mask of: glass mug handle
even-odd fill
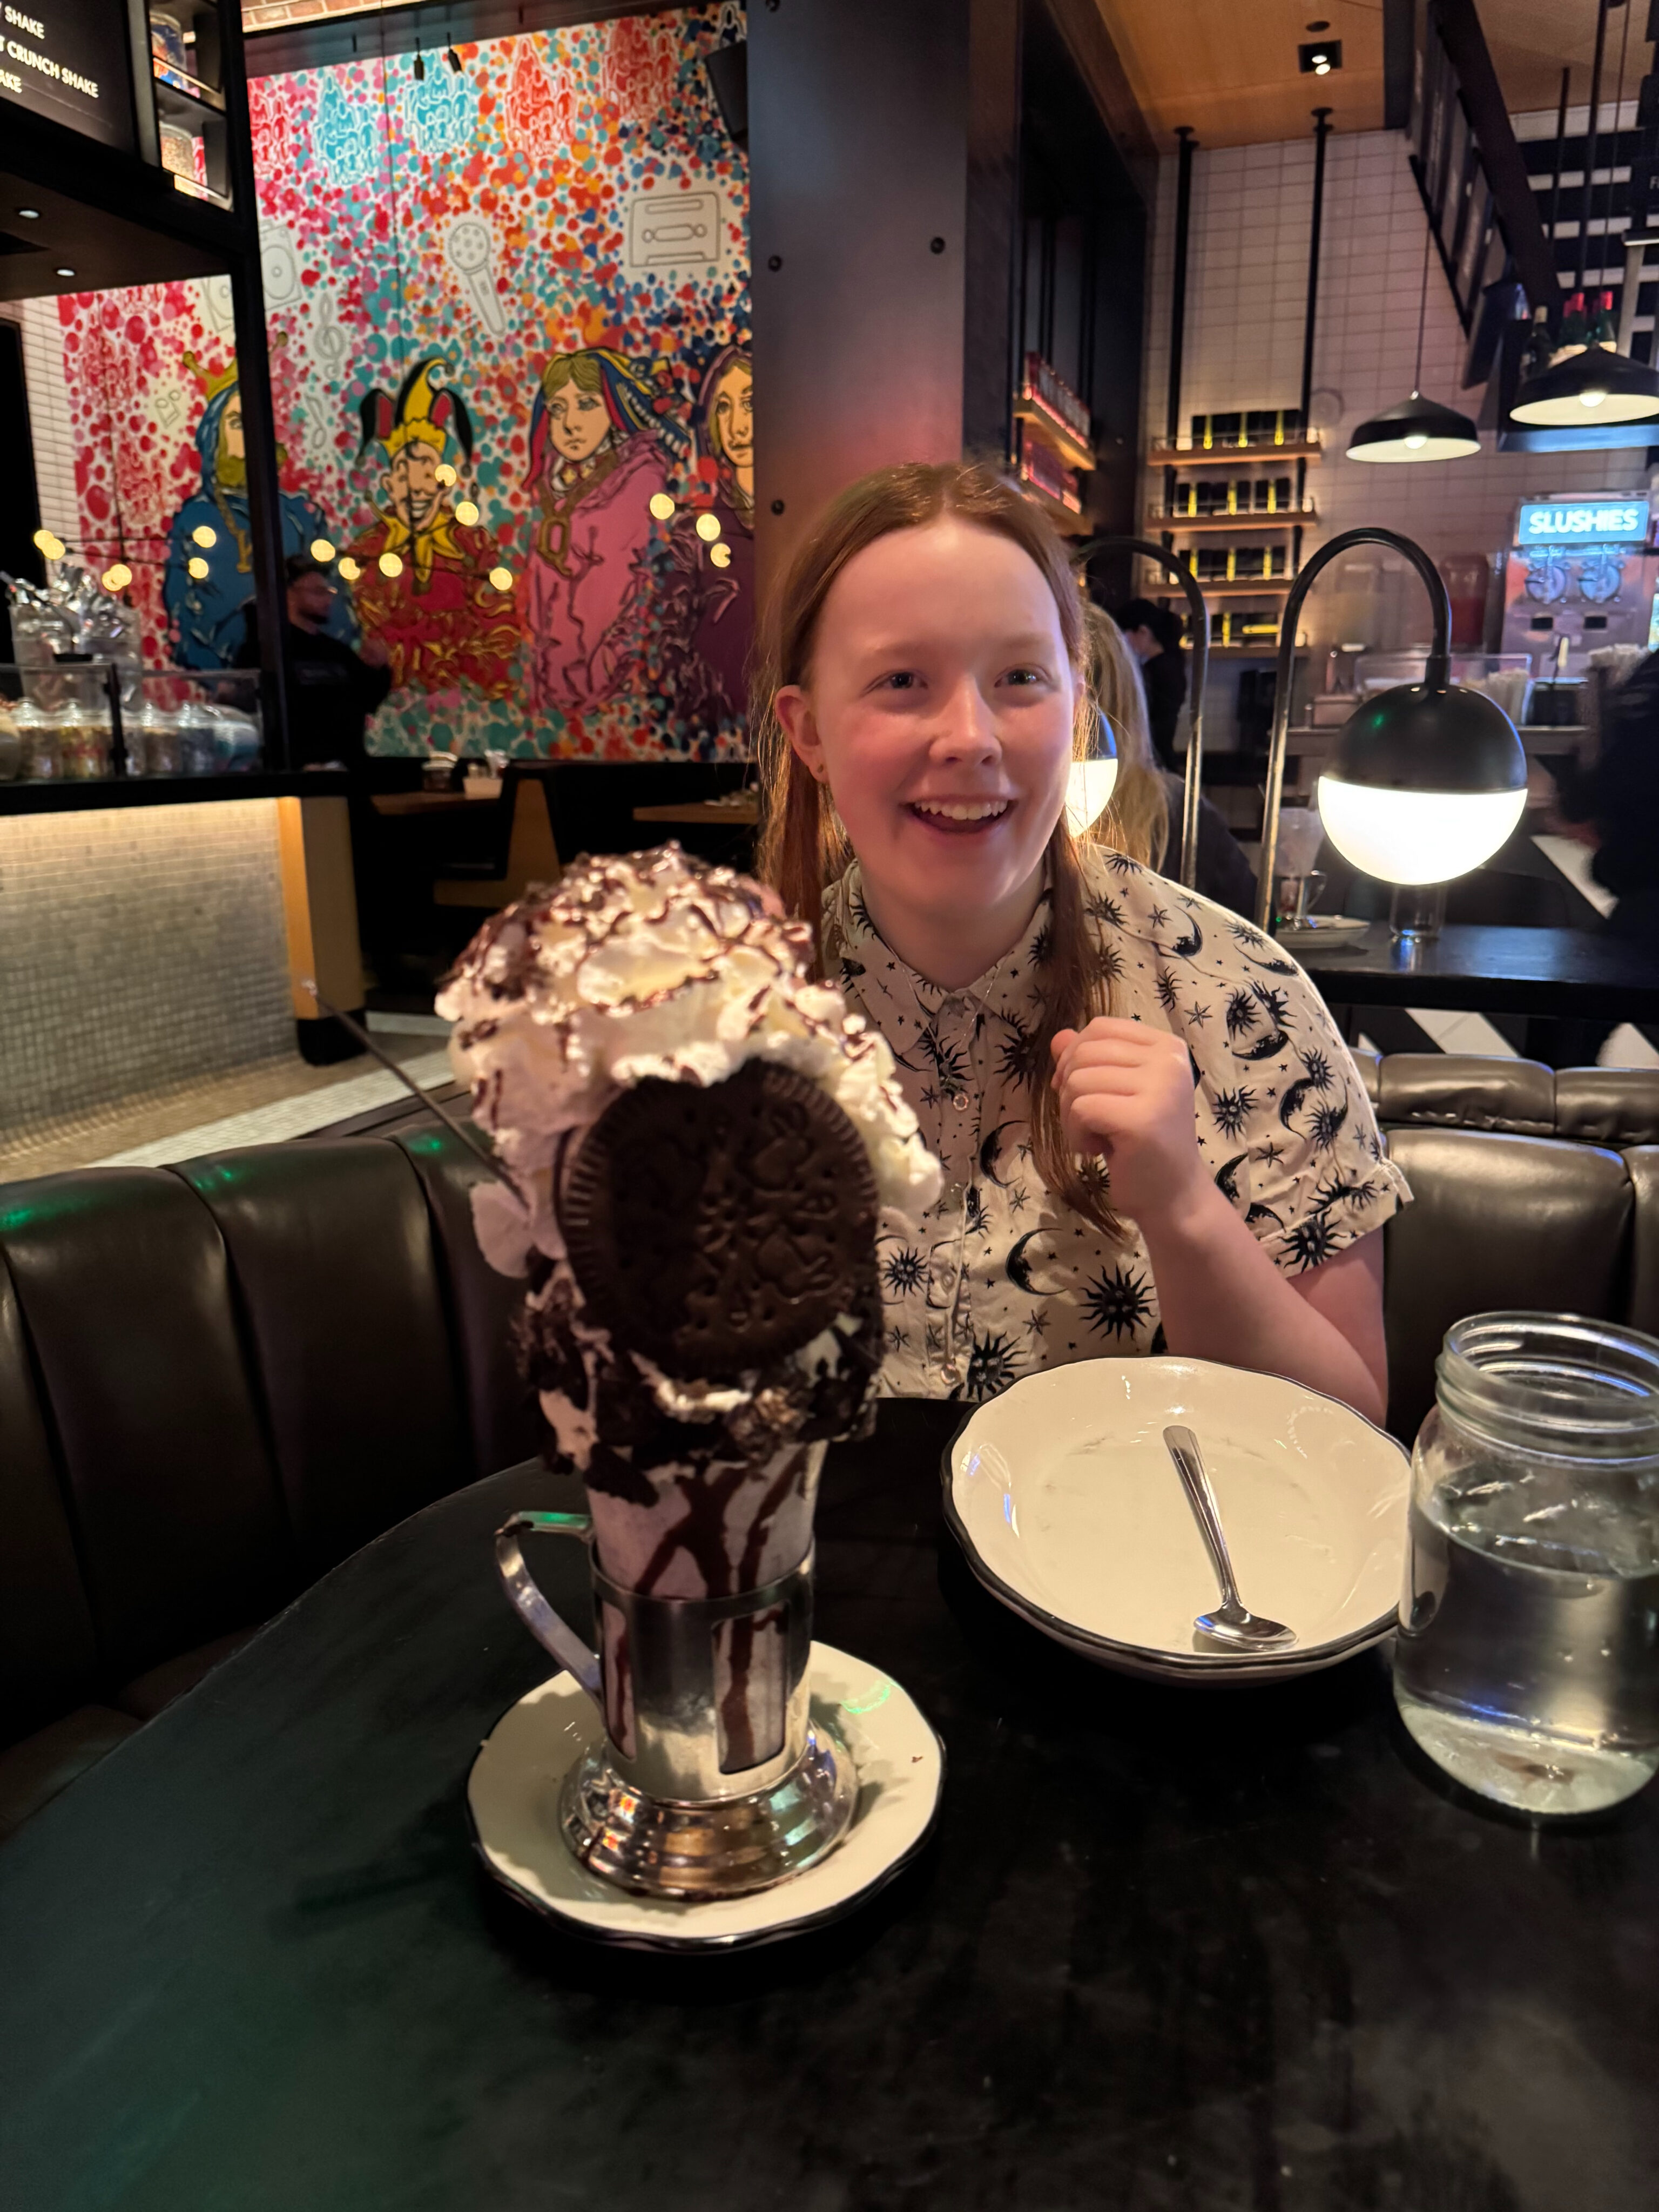
[[[553,1609],[531,1576],[523,1558],[520,1539],[526,1533],[562,1534],[591,1545],[592,1523],[589,1515],[524,1510],[514,1513],[495,1534],[496,1566],[509,1601],[536,1638],[565,1668],[603,1715],[600,1668],[598,1657]]]

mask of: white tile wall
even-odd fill
[[[41,524],[72,547],[79,544],[82,530],[75,478],[74,447],[62,352],[62,331],[55,297],[23,301],[17,310],[21,325],[25,374]]]
[[[1645,483],[1644,448],[1565,455],[1496,454],[1488,433],[1480,456],[1449,463],[1382,465],[1346,461],[1342,451],[1355,425],[1412,390],[1425,223],[1401,133],[1336,134],[1328,141],[1314,373],[1314,417],[1325,439],[1326,458],[1308,477],[1322,521],[1304,541],[1304,557],[1328,535],[1370,522],[1416,537],[1432,556],[1499,552],[1511,536],[1514,506],[1522,498]],[[1305,141],[1200,151],[1195,156],[1181,416],[1183,428],[1193,413],[1292,404],[1299,398],[1313,166],[1312,135]],[[1317,647],[1366,624],[1377,645],[1401,645],[1425,635],[1423,594],[1389,556],[1338,562],[1308,600],[1304,623]],[[1161,164],[1150,283],[1146,430],[1149,441],[1164,435],[1176,167],[1173,155]],[[1427,394],[1477,416],[1482,392],[1458,390],[1464,340],[1443,276],[1431,262],[1422,384]],[[1147,475],[1145,505],[1160,503],[1162,478]]]
[[[118,1101],[131,1103],[179,1084],[294,1052],[274,800],[252,800],[13,817],[0,820],[0,1127],[9,1142]]]

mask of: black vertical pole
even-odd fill
[[[1589,228],[1593,200],[1593,182],[1595,162],[1600,93],[1609,0],[1599,0],[1587,125],[1583,207],[1580,225],[1580,247],[1577,271],[1577,289],[1583,292],[1587,276]],[[1594,322],[1587,304],[1587,325]],[[1614,150],[1616,155],[1616,118]]]
[[[1166,441],[1172,447],[1177,442],[1180,428],[1180,401],[1183,365],[1184,336],[1194,141],[1191,125],[1176,128],[1179,142],[1177,188],[1170,322],[1170,357],[1166,411]]]
[[[1316,134],[1310,251],[1300,403],[1304,441],[1310,434],[1322,214],[1327,138],[1329,134],[1329,106],[1314,109]]]
[[[1553,262],[1554,261],[1564,154],[1568,114],[1571,72],[1571,66],[1563,68],[1558,112],[1558,124],[1554,143],[1553,168],[1547,229]]]
[[[265,766],[281,773],[290,763],[289,663],[282,516],[258,235],[258,221],[240,7],[232,0],[219,0],[228,169],[234,210],[244,241],[230,268],[239,394],[242,408],[253,580],[262,663],[261,700]]]

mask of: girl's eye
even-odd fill
[[[1042,670],[1032,667],[1023,667],[1011,670],[1006,680],[1013,684],[1020,686],[1031,686],[1040,684],[1043,679]]]
[[[891,673],[881,679],[881,687],[893,690],[904,691],[915,689],[918,680],[914,672],[901,671]]]

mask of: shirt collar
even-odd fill
[[[950,990],[921,976],[895,953],[876,929],[864,899],[860,866],[855,860],[825,899],[825,954],[834,980],[840,962],[839,979],[869,1001],[873,993],[925,1024],[933,1022],[947,1002],[965,1002],[975,1010],[1008,1018],[1029,1012],[1052,939],[1050,893],[1046,884],[1031,921],[1019,943],[987,971],[966,986]]]

